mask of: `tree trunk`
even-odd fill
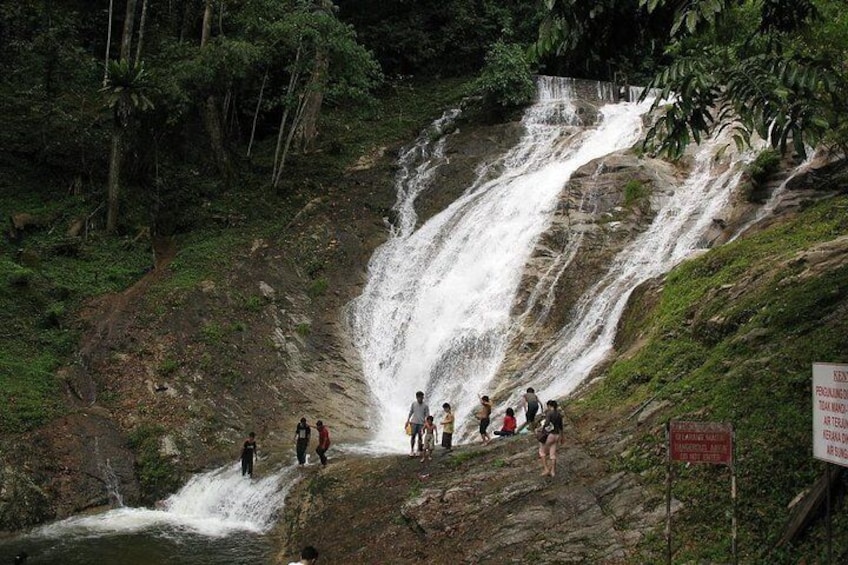
[[[137,0],[127,0],[121,47],[120,56],[121,60],[126,60],[132,65],[131,52],[131,46],[134,27],[134,23]]]
[[[285,157],[281,157],[284,134],[290,109],[287,105],[282,116],[278,132],[277,142],[275,150],[274,161],[271,183],[274,188],[276,188],[281,177],[282,171],[284,165]],[[302,45],[300,43],[296,52],[295,61],[289,83],[287,93],[293,92],[299,78],[299,74],[297,70],[301,54]],[[295,125],[293,121],[292,130]]]
[[[119,210],[120,184],[120,178],[122,158],[122,143],[123,131],[117,119],[112,134],[111,149],[109,163],[109,169],[107,193],[107,214],[106,229],[107,233],[114,233],[116,229]]]
[[[112,35],[113,11],[113,4],[114,0],[110,0],[109,3],[108,17],[107,38],[105,56],[103,82],[103,87],[106,87],[108,80],[108,70],[110,58],[111,39]]]
[[[324,45],[317,45],[315,59],[312,72],[306,92],[305,97],[302,125],[298,130],[297,144],[305,154],[314,151],[317,134],[317,126],[328,76],[329,64],[328,48]],[[333,14],[333,3],[328,0],[316,0],[316,8],[324,11],[331,15]]]
[[[263,98],[265,88],[268,77],[268,73],[266,70],[261,87],[252,123],[250,138],[247,150],[247,157],[251,157],[251,151],[255,136],[255,132],[257,123],[258,116]]]
[[[299,130],[298,143],[304,153],[314,152],[317,135],[317,124],[323,99],[329,65],[329,58],[325,48],[319,48],[316,57],[311,77],[305,95],[302,124]]]
[[[143,0],[140,20],[139,25],[138,41],[136,49],[135,61],[137,62],[141,61],[141,55],[142,51],[145,27],[147,15],[148,0]]]
[[[210,94],[201,110],[206,130],[209,136],[213,157],[221,175],[228,180],[231,174],[229,157],[224,144],[225,137],[221,123],[221,119],[215,96]],[[201,33],[201,48],[206,47],[210,38],[213,13],[213,0],[206,0]]]
[[[213,5],[212,0],[206,0],[202,24],[201,37],[201,42],[200,44],[201,48],[205,47],[210,37],[211,31],[211,26],[213,10]]]
[[[107,222],[106,229],[107,233],[114,233],[117,227],[119,210],[120,190],[120,178],[123,154],[123,136],[129,114],[130,108],[124,108],[122,102],[118,102],[114,116],[107,191]],[[126,60],[130,63],[129,58],[131,50],[131,42],[134,25],[134,14],[136,6],[136,0],[127,0],[120,55],[122,61]]]

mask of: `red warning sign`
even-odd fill
[[[693,463],[732,464],[733,442],[733,434],[732,425],[727,423],[671,421],[669,425],[670,459],[674,461],[689,462]]]

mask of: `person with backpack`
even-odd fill
[[[562,416],[558,409],[558,403],[554,400],[548,400],[546,404],[546,408],[544,424],[537,431],[537,438],[540,442],[539,453],[543,468],[542,476],[549,476],[554,477],[556,469],[556,450],[557,446],[561,441],[563,429],[563,421]]]
[[[306,454],[311,434],[311,428],[308,424],[306,418],[302,417],[296,427],[295,435],[296,449],[296,454],[299,466],[305,465],[306,460]]]

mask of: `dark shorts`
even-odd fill
[[[537,403],[533,403],[528,406],[526,412],[526,421],[528,424],[532,424],[538,412],[539,406]]]
[[[413,422],[412,427],[412,437],[415,437],[420,436],[423,430],[424,425],[422,424],[414,424]]]
[[[448,449],[451,449],[452,445],[452,433],[447,433],[443,432],[442,435],[441,446]]]
[[[488,418],[484,418],[480,420],[479,428],[479,432],[482,436],[483,435],[487,434],[487,429],[490,423],[490,419]]]

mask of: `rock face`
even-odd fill
[[[285,546],[278,563],[304,544],[316,545],[328,561],[356,564],[384,563],[628,563],[635,543],[665,520],[664,495],[643,488],[637,476],[627,472],[609,472],[605,462],[593,456],[577,439],[577,431],[568,424],[559,451],[556,477],[542,477],[537,442],[530,434],[496,440],[487,446],[462,446],[449,453],[437,451],[430,463],[403,456],[366,460],[335,460],[321,471],[304,470],[307,474],[288,499],[285,520],[280,532]]]

